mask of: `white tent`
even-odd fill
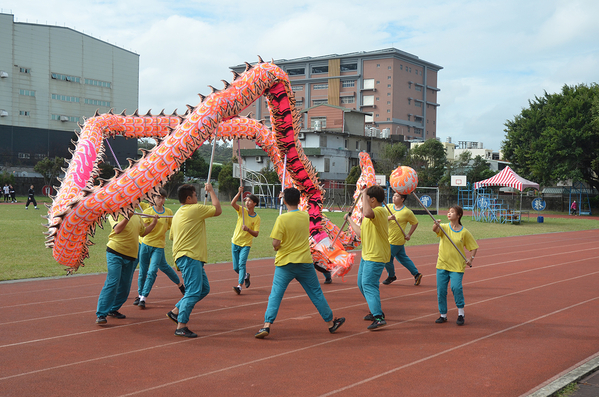
[[[539,184],[525,179],[521,177],[517,174],[507,165],[503,170],[496,175],[488,179],[477,182],[474,185],[474,189],[490,186],[511,187],[516,189],[522,191],[526,188],[531,187],[539,190]]]

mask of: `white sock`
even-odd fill
[[[140,298],[140,301],[144,301],[147,299],[145,298],[147,297],[143,296],[138,297]]]
[[[447,314],[440,314],[441,317],[446,318],[447,318]]]
[[[464,316],[465,315],[464,310],[464,308],[458,308],[458,315]]]

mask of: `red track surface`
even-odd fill
[[[599,351],[599,230],[482,240],[474,266],[465,273],[466,326],[455,326],[456,308],[449,293],[449,323],[434,324],[437,314],[435,267],[438,247],[434,245],[410,247],[406,250],[424,276],[421,286],[413,287],[413,277],[398,264],[398,280],[389,286],[381,285],[381,298],[389,326],[376,332],[366,331],[368,323],[361,319],[369,311],[356,285],[357,265],[346,278],[322,287],[335,315],[348,319],[336,334],[331,335],[298,283],[291,283],[269,337],[261,341],[252,337],[262,324],[273,273],[272,260],[259,260],[248,263],[253,285],[239,296],[232,290],[237,278],[230,263],[206,265],[212,291],[193,311],[188,327],[199,334],[197,340],[174,337],[174,325],[165,315],[180,297],[177,287],[160,273],[144,311],[132,305],[136,287],[121,311],[128,316],[125,320],[108,319],[108,326],[95,326],[95,306],[106,275],[90,275],[0,284],[0,396],[57,396],[190,395],[281,396],[357,395],[448,396],[520,396]]]

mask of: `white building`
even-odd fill
[[[131,113],[137,109],[139,85],[139,55],[66,27],[16,22],[13,15],[0,13],[0,142],[0,165],[13,165],[31,166],[44,157],[72,157],[68,151],[71,139],[76,139],[73,131],[78,129],[77,123],[83,121],[82,117],[92,117],[96,112],[105,113],[112,109],[119,113],[126,109]],[[136,158],[137,141],[120,138],[110,143],[121,163],[128,157]],[[106,160],[114,164],[111,156]]]

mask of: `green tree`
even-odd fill
[[[361,170],[359,166],[355,166],[353,167],[352,167],[348,176],[347,176],[345,181],[347,185],[355,185],[357,182],[361,174]]]
[[[185,176],[193,178],[199,178],[206,179],[208,174],[209,169],[209,165],[202,156],[199,151],[195,151],[191,157],[186,160],[184,164]]]
[[[239,179],[233,177],[233,162],[229,162],[223,166],[218,175],[219,191],[228,195],[230,201],[234,194],[236,194],[240,185],[239,184]]]
[[[474,183],[489,178],[497,174],[489,168],[490,163],[481,156],[477,155],[474,159],[471,166],[469,170],[466,174],[468,183]]]
[[[406,146],[402,143],[396,143],[394,144],[385,144],[382,148],[380,157],[376,164],[376,171],[381,174],[388,175],[403,162],[406,157],[408,150]]]
[[[470,163],[472,159],[472,153],[469,151],[462,151],[456,160],[447,160],[446,171],[439,183],[440,186],[447,188],[451,188],[451,176],[456,175],[466,175],[469,168]],[[447,189],[444,190],[447,191]]]
[[[47,158],[38,161],[34,167],[34,171],[40,173],[43,177],[45,185],[49,185],[57,178],[60,173],[63,166],[65,166],[65,162],[64,158],[60,157],[56,157],[53,159]]]
[[[405,164],[413,168],[418,174],[419,186],[437,186],[443,177],[447,161],[445,149],[442,143],[434,139],[429,139],[422,144],[410,150]]]
[[[99,177],[108,180],[112,178],[115,174],[114,167],[106,163],[101,162],[103,163],[99,163],[98,168],[99,166]]]
[[[183,184],[184,180],[184,172],[180,171],[170,176],[168,181],[164,186],[164,188],[167,192],[167,196],[170,197],[178,187],[179,185]]]
[[[583,180],[599,190],[599,85],[594,83],[589,86],[583,84],[575,86],[563,86],[561,93],[549,94],[545,92],[544,96],[529,100],[529,107],[524,109],[511,120],[507,120],[505,124],[506,139],[502,142],[502,150],[505,158],[513,164],[514,170],[524,177],[545,186],[552,185],[559,181],[571,180]]]

